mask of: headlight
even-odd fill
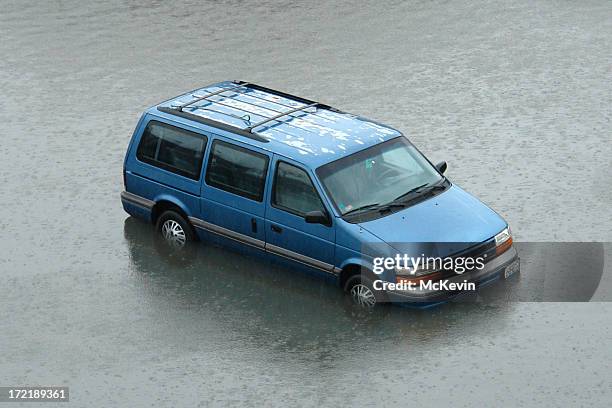
[[[500,255],[511,247],[513,242],[511,231],[509,227],[507,227],[495,236],[496,252],[497,255]]]

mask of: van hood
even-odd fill
[[[444,192],[402,210],[374,220],[359,223],[360,226],[396,249],[400,249],[403,243],[451,242],[458,243],[479,243],[490,239],[506,227],[506,223],[499,215],[477,199],[454,184]]]

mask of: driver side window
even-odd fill
[[[302,217],[307,213],[311,211],[319,211],[326,212],[318,193],[314,187],[308,174],[303,170],[297,167],[284,162],[279,162],[277,166],[272,197],[272,204],[276,207]]]

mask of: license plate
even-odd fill
[[[509,265],[504,269],[504,278],[506,279],[520,271],[520,259],[517,258],[516,260]]]

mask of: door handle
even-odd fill
[[[257,233],[257,222],[255,218],[252,218],[251,221],[252,232],[255,233]]]
[[[281,233],[282,232],[282,228],[276,225],[272,224],[271,227],[272,231],[277,233]]]

